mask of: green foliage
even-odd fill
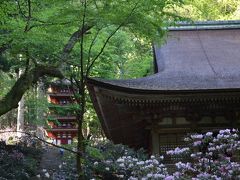
[[[182,16],[187,17],[193,20],[230,20],[239,19],[240,15],[239,11],[240,7],[240,1],[236,0],[185,0],[185,5],[180,8],[176,8],[177,10]]]
[[[0,89],[1,89],[0,93],[0,97],[4,96],[5,95],[6,95],[10,88],[13,84],[14,83],[14,79],[12,79],[9,75],[5,73],[0,71]]]
[[[46,117],[44,115],[48,110],[48,104],[46,96],[40,97],[39,94],[38,89],[37,87],[33,87],[26,93],[25,98],[25,115],[24,120],[25,118],[25,123],[29,125],[45,125],[44,122],[46,121],[44,121]]]
[[[90,157],[97,160],[103,160],[104,159],[104,155],[101,153],[101,149],[100,151],[99,149],[94,147],[88,146],[86,149],[86,150],[88,153],[89,157]]]
[[[66,115],[67,113],[72,114],[74,114],[74,110],[75,112],[77,108],[78,110],[78,105],[74,104],[65,105],[63,106],[55,104],[49,103],[48,102],[48,107],[50,111],[54,114],[62,116]]]

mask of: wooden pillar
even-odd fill
[[[159,142],[159,134],[156,130],[152,129],[151,131],[152,141],[152,154],[159,154],[159,145],[160,147]]]
[[[228,111],[226,114],[226,120],[231,124],[229,125],[233,128],[238,128],[237,125],[237,118],[236,113],[232,111]]]
[[[198,132],[199,131],[198,122],[199,120],[200,122],[200,117],[198,113],[189,113],[191,114],[187,115],[187,119],[190,123],[191,121],[191,128],[193,132]]]

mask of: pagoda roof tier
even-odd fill
[[[57,92],[59,93],[48,93],[49,96],[58,97],[71,97],[75,95],[72,93],[63,93]]]
[[[48,117],[60,120],[76,120],[76,116],[50,116]]]
[[[74,104],[69,103],[67,104],[59,104],[49,103],[48,108],[69,108],[73,107]]]
[[[157,45],[154,45],[154,51],[157,73],[147,77],[135,79],[121,80],[111,80],[94,78],[94,81],[120,87],[127,88],[131,91],[132,89],[147,90],[181,90],[228,89],[236,89],[240,88],[240,83],[239,79],[240,75],[240,25],[240,21],[220,21],[218,25],[217,22],[196,23],[191,26],[189,23],[185,24],[181,24],[181,26],[169,28],[169,32],[167,38],[166,43],[161,46]]]
[[[66,85],[64,86],[70,86],[71,85],[71,81],[67,79],[59,79],[61,80],[57,80],[53,82],[51,82],[51,85],[62,86]]]
[[[52,132],[76,132],[79,130],[76,128],[53,128],[51,129],[47,129],[47,131]]]

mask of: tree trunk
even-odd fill
[[[23,131],[24,127],[24,96],[22,96],[22,97],[18,104],[17,119],[17,131]],[[19,70],[19,71],[18,77],[19,79],[22,74],[22,70]],[[22,133],[17,132],[17,136],[20,137],[22,136]]]
[[[17,131],[23,131],[24,129],[24,95],[19,102],[18,105],[17,121]],[[23,134],[18,132],[17,135],[19,137],[23,136],[21,135]]]
[[[44,84],[41,80],[40,78],[37,88],[37,99],[38,101],[44,99],[45,92],[44,89]],[[36,109],[36,117],[38,121],[41,120],[41,122],[45,122],[43,121],[44,117],[44,111],[42,105],[41,106],[37,106]]]
[[[77,114],[78,114],[77,121],[78,119],[78,142],[77,146],[78,152],[82,152],[80,153],[78,153],[76,158],[77,162],[77,166],[79,177],[79,179],[83,179],[83,175],[82,162],[83,155],[85,152],[86,145],[85,142],[85,137],[84,139],[82,128],[83,130],[84,115],[85,111],[86,99],[86,93],[85,86],[82,79],[81,85],[82,85],[79,90],[79,94],[81,95],[79,103],[80,107]]]
[[[78,152],[82,152],[81,153],[77,153],[76,159],[77,163],[77,167],[79,178],[79,179],[83,179],[83,175],[82,162],[82,153],[86,152],[85,151],[84,141],[84,137],[82,131],[82,123],[81,121],[83,120],[82,117],[79,117],[78,120],[78,122],[80,122],[78,125],[78,141],[77,148]]]

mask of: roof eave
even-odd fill
[[[103,81],[91,78],[87,78],[87,84],[91,84],[95,86],[97,86],[108,89],[113,90],[125,92],[131,94],[137,94],[135,93],[142,94],[181,94],[185,94],[190,93],[194,94],[201,93],[209,93],[235,92],[240,92],[240,88],[235,88],[217,89],[177,89],[172,90],[170,89],[161,90],[155,89],[139,89],[121,86],[116,85],[104,82]]]

